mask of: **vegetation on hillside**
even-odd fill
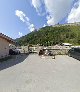
[[[44,27],[38,30],[39,31],[32,32],[20,38],[16,39],[16,40],[19,45],[26,45],[30,44],[37,45],[35,44],[45,45],[45,46],[58,44],[67,42],[72,44],[75,45],[79,45],[80,43],[80,26],[78,25],[73,25],[75,26],[71,25],[73,26],[67,25],[65,26],[56,27],[48,26]]]

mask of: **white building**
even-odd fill
[[[1,33],[0,34],[0,59],[8,56],[9,54],[9,45],[10,43],[13,44],[15,43],[14,40],[5,35]]]
[[[62,43],[63,46],[72,46],[72,44],[68,43]]]

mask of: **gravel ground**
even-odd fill
[[[51,57],[40,57],[36,54],[32,54],[28,56],[22,55],[17,56],[16,58],[0,64],[0,92],[80,92],[80,61],[77,60],[70,57],[63,55],[65,56],[56,56],[56,59],[52,59]],[[13,61],[14,63],[14,64],[12,63]]]

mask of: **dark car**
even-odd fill
[[[10,49],[9,51],[9,55],[15,55],[20,54],[20,51],[18,50],[14,50]]]

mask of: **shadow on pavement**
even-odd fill
[[[20,63],[24,61],[28,56],[28,54],[26,55],[27,54],[23,54],[19,55],[15,55],[11,57],[13,58],[6,61],[0,62],[0,72],[2,70],[10,67]]]
[[[69,56],[76,59],[80,61],[80,53],[72,51],[71,50],[68,54]]]

